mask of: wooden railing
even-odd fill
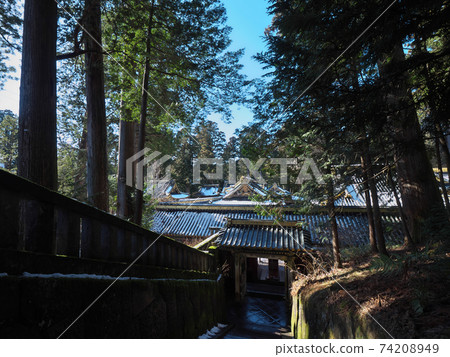
[[[153,245],[139,260],[138,264],[150,265],[187,270],[206,271],[210,272],[214,270],[214,258],[210,255],[148,230],[88,205],[57,193],[25,179],[0,169],[0,248],[43,253],[116,262],[133,262],[148,246]]]

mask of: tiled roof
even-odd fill
[[[248,177],[242,177],[235,185],[225,190],[225,194],[223,198],[225,200],[233,199],[237,197],[243,198],[248,197],[252,195],[259,195],[264,196],[266,195],[266,191],[252,179]]]
[[[352,183],[345,187],[342,192],[336,200],[335,205],[339,207],[357,207],[366,208],[366,203],[364,193],[363,181],[361,177],[354,176],[352,179]],[[379,176],[376,181],[377,193],[378,198],[380,207],[384,208],[397,207],[396,201],[391,189],[388,185],[385,177]]]
[[[200,189],[200,192],[195,194],[190,198],[181,200],[172,195],[173,201],[165,200],[164,205],[199,205],[208,204],[221,206],[230,205],[254,205],[257,203],[248,200],[248,196],[258,194],[262,196],[266,196],[266,190],[251,178],[243,178],[234,185],[224,188],[220,196],[217,187],[211,187],[207,186]],[[363,209],[366,207],[366,203],[364,193],[364,189],[361,178],[357,176],[353,176],[349,184],[340,188],[341,193],[336,196],[335,203],[336,207]],[[387,183],[387,178],[381,175],[376,177],[376,184],[379,203],[380,208],[387,209],[395,209],[397,205],[391,189]],[[268,190],[277,194],[281,197],[288,197],[290,192],[276,185],[274,185]],[[271,204],[270,200],[263,202],[258,202],[258,204]],[[295,195],[291,197],[293,201],[299,199]],[[286,200],[285,205],[289,205],[290,200]],[[316,204],[320,207],[320,201]],[[200,201],[198,197],[202,198]]]
[[[173,237],[190,238],[206,238],[218,230],[226,227],[227,221],[227,217],[232,219],[271,220],[275,218],[257,215],[254,211],[217,211],[159,210],[155,213],[152,230]],[[336,216],[338,227],[338,233],[342,246],[360,246],[369,243],[368,234],[368,221],[365,213],[340,213]],[[331,236],[327,214],[317,214],[301,215],[285,213],[284,220],[289,221],[304,222],[303,226],[311,233],[311,241],[314,246],[331,243]],[[385,230],[386,240],[392,243],[402,243],[403,237],[400,218],[394,215],[387,214],[383,214],[382,217]]]
[[[219,246],[231,248],[252,249],[278,251],[297,251],[305,249],[311,249],[312,244],[309,234],[293,222],[287,222],[295,224],[286,224],[286,222],[281,222],[281,225],[273,221],[265,220],[229,220],[228,224],[216,240],[215,244]]]

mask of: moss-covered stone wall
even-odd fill
[[[314,339],[323,338],[327,339],[340,338],[347,338],[351,339],[360,338],[388,338],[387,334],[367,315],[362,316],[353,312],[346,306],[342,306],[338,304],[329,304],[328,299],[330,291],[335,286],[327,286],[311,291],[300,291],[298,295],[294,296],[292,301],[291,330],[294,338],[301,339]]]
[[[129,279],[117,281],[67,332],[63,337],[70,338],[195,338],[219,322],[224,322],[224,290],[221,282],[207,279]],[[88,278],[45,278],[12,276],[0,276],[0,338],[54,338],[60,335],[94,300],[103,291],[111,284],[112,280],[104,280]]]

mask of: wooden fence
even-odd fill
[[[139,259],[138,264],[150,265],[187,270],[214,271],[214,258],[210,255],[148,230],[86,204],[59,194],[25,179],[0,169],[0,248],[10,249],[116,262],[131,262],[151,245],[145,254]]]

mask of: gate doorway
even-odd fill
[[[279,282],[284,283],[285,279],[285,265],[284,261],[276,259],[272,259],[261,257],[247,257],[247,282],[259,282],[263,281],[270,282]]]
[[[250,254],[234,254],[235,268],[235,302],[230,304],[228,310],[228,319],[235,327],[223,338],[290,338],[290,296],[286,295],[289,290],[290,276],[291,271],[285,263],[290,257],[267,255],[263,257]]]
[[[263,257],[247,257],[247,295],[258,296],[264,296],[278,298],[284,298],[286,289],[285,284],[286,279],[285,272],[285,265],[284,261],[276,259],[271,259]]]
[[[287,256],[275,255],[233,253],[234,267],[234,275],[235,297],[237,301],[242,301],[246,295],[265,295],[269,297],[284,298],[289,304],[290,300],[290,289],[292,282],[293,274],[292,269],[293,257]]]

